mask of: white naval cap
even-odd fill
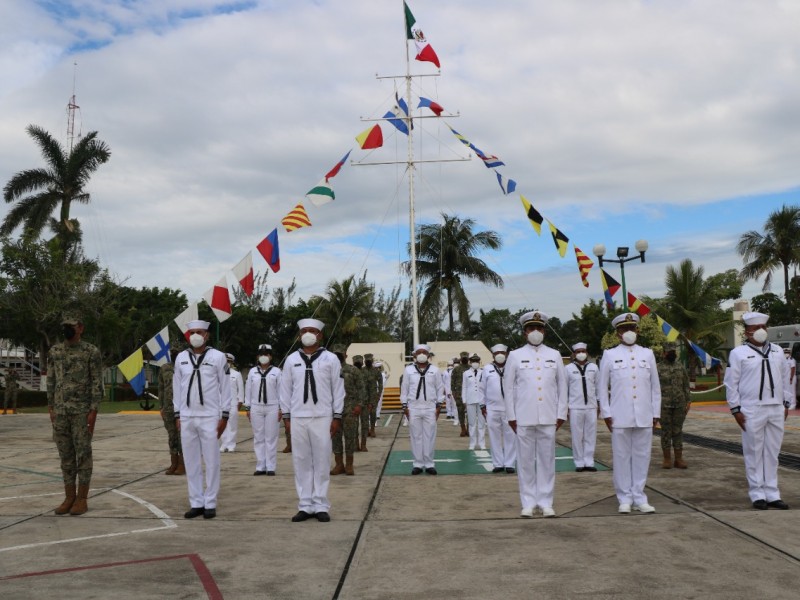
[[[424,350],[425,352],[430,353],[430,346],[426,344],[419,344],[414,347],[413,353]]]
[[[578,342],[572,346],[572,351],[577,352],[580,350],[586,350],[587,348],[587,344],[583,342]]]
[[[508,350],[508,346],[507,346],[503,344],[496,344],[490,348],[491,353],[494,354],[500,352],[505,352]]]
[[[747,326],[760,325],[766,325],[770,316],[759,312],[747,312],[742,315],[742,320]]]
[[[519,319],[519,323],[523,328],[529,324],[538,324],[545,325],[550,317],[545,313],[536,309],[537,310],[530,311],[522,315]]]
[[[638,326],[640,319],[639,315],[635,313],[624,313],[615,317],[612,321],[612,326],[616,328],[622,325],[634,324]]]
[[[258,349],[258,353],[272,353],[272,345],[263,343],[259,345]]]
[[[381,367],[383,363],[380,361],[375,361],[373,364],[374,367]]]
[[[204,330],[208,330],[210,326],[210,322],[202,320],[193,320],[186,323],[187,330],[193,330],[197,329]]]
[[[313,328],[321,332],[324,327],[324,323],[318,319],[308,318],[300,319],[297,323],[298,329]]]
[[[225,353],[225,355],[228,361],[234,362],[235,361],[235,357],[233,354],[229,353]]]

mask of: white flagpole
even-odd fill
[[[407,33],[407,27],[405,9],[405,3],[402,1],[403,11],[404,34],[406,50],[406,102],[408,110],[405,120],[408,131],[408,160],[407,164],[409,187],[409,208],[410,242],[411,286],[412,308],[413,340],[412,351],[420,342],[419,334],[418,295],[416,264],[414,186],[413,141],[411,124],[411,84],[410,61]]]

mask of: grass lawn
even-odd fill
[[[692,402],[726,401],[725,388],[723,387],[719,389],[702,393],[692,393]],[[698,376],[696,383],[696,390],[700,391],[704,388],[710,390],[717,387],[719,384],[716,375],[710,376]]]

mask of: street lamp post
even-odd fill
[[[646,240],[638,240],[635,244],[635,249],[640,254],[628,257],[629,251],[629,247],[617,247],[617,259],[611,259],[603,258],[606,252],[606,247],[602,244],[594,245],[593,252],[599,261],[599,266],[602,268],[604,262],[616,263],[620,265],[621,273],[621,281],[623,300],[623,309],[626,313],[628,309],[627,295],[624,268],[625,263],[631,261],[640,259],[643,264],[645,261],[645,254],[648,249],[649,245]]]

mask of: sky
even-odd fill
[[[179,288],[196,301],[252,249],[257,272],[268,270],[254,247],[302,200],[313,226],[290,233],[280,230],[281,270],[267,278],[271,288],[296,281],[300,298],[323,293],[328,282],[364,272],[380,288],[409,287],[399,269],[409,238],[408,187],[403,164],[365,165],[407,160],[407,137],[383,122],[384,147],[367,152],[357,147],[354,137],[393,107],[395,90],[404,95],[406,64],[402,0],[39,0],[1,3],[0,18],[0,182],[21,170],[41,166],[41,153],[25,132],[27,124],[41,125],[67,146],[67,105],[74,88],[77,102],[76,133],[94,132],[111,147],[112,158],[92,176],[90,205],[73,205],[71,216],[82,222],[85,249],[125,285]],[[648,240],[647,262],[626,264],[627,288],[636,295],[662,296],[665,268],[689,257],[710,275],[743,265],[734,247],[744,231],[761,228],[769,213],[786,204],[800,204],[800,2],[793,0],[579,0],[542,1],[410,0],[409,6],[441,61],[441,67],[412,60],[412,106],[419,95],[436,100],[453,118],[435,118],[425,108],[415,112],[414,156],[419,162],[414,174],[417,223],[436,222],[442,212],[475,220],[477,230],[491,229],[503,236],[503,248],[480,256],[506,280],[503,290],[468,284],[473,310],[537,308],[565,320],[589,300],[603,298],[597,267],[591,271],[589,289],[582,287],[572,246],[561,259],[545,226],[539,238],[523,214],[520,193],[587,255],[601,242],[612,259],[618,247]],[[445,126],[445,121],[482,150],[505,161],[499,172],[517,182],[517,193],[504,195],[490,169],[460,144]],[[350,148],[350,160],[332,181],[337,200],[317,208],[303,197]],[[744,298],[760,293],[761,281],[747,283]],[[776,272],[773,292],[782,290],[781,274]],[[619,280],[619,266],[608,264],[608,272]]]

